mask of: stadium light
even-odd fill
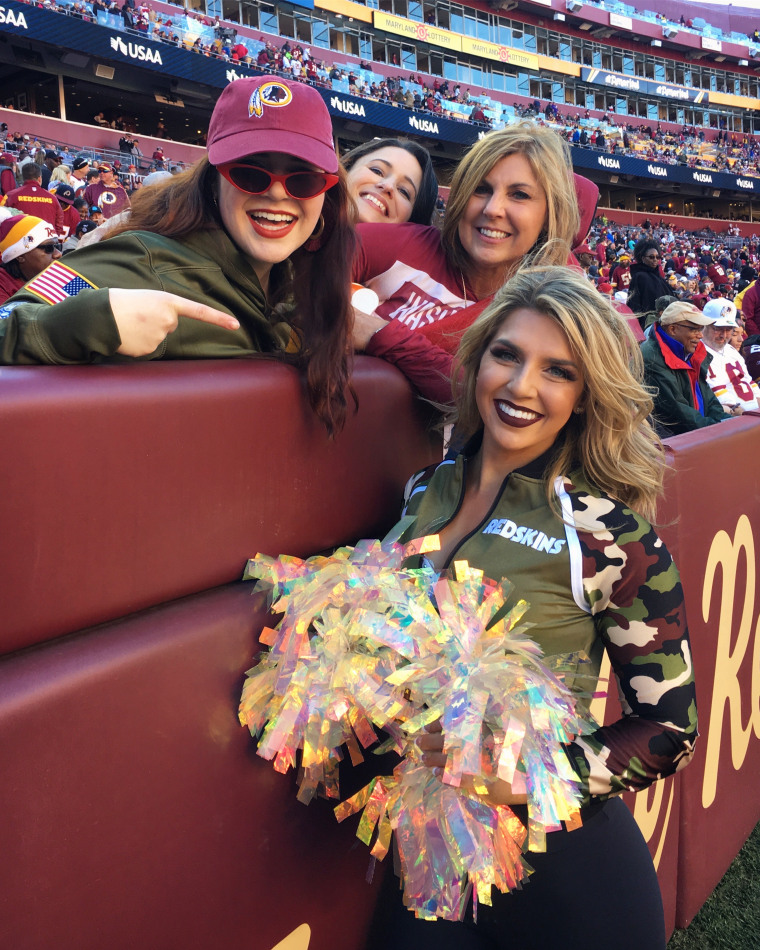
[[[655,39],[651,41],[651,46],[654,47],[662,47],[662,41],[658,39]]]

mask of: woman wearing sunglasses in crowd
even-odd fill
[[[305,84],[265,76],[230,82],[216,104],[208,131],[208,153],[186,172],[136,194],[128,221],[94,246],[77,250],[34,279],[0,311],[0,363],[89,363],[120,360],[240,357],[258,353],[276,353],[305,370],[310,403],[330,432],[340,427],[345,414],[350,322],[350,268],[354,243],[350,220],[350,200],[334,148],[329,114],[318,92]]]
[[[356,207],[358,221],[362,223],[391,224],[410,222],[421,225],[430,225],[438,196],[438,185],[430,156],[424,147],[412,141],[389,138],[373,140],[358,146],[343,156],[342,163],[346,170],[349,190]]]
[[[23,214],[10,214],[0,224],[0,303],[3,303],[49,264],[61,256],[61,248],[56,231],[48,222],[34,216]]]
[[[631,280],[628,290],[627,305],[638,316],[643,328],[647,323],[646,315],[654,312],[656,300],[660,297],[672,293],[669,283],[662,274],[660,267],[661,259],[660,245],[653,239],[644,237],[637,242],[633,250],[634,262],[631,266]]]

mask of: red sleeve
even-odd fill
[[[436,255],[440,255],[440,232],[435,227],[408,223],[396,224],[375,224],[359,223],[355,229],[358,237],[356,254],[354,260],[354,281],[364,283],[390,269],[397,261],[418,264],[427,260],[434,260]]]
[[[365,351],[367,355],[379,357],[396,366],[424,398],[443,404],[450,404],[452,400],[451,380],[452,358],[449,353],[433,344],[419,331],[412,331],[397,321],[391,321],[371,337]]]
[[[55,215],[55,227],[56,231],[59,236],[65,237],[64,227],[63,210],[60,203],[53,195],[53,203]]]
[[[742,301],[742,312],[746,321],[746,327],[748,335],[751,335],[760,333],[760,307],[758,307],[759,297],[757,283],[747,290]]]
[[[451,355],[456,353],[464,331],[469,327],[491,302],[493,298],[489,297],[456,311],[445,318],[419,328],[414,335],[426,337],[431,344]]]

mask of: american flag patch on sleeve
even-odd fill
[[[24,289],[33,293],[48,304],[55,304],[77,295],[84,289],[98,289],[98,287],[68,266],[56,260],[27,284]]]

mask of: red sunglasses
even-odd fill
[[[284,174],[274,174],[263,168],[253,165],[238,163],[228,163],[217,166],[221,175],[237,189],[247,194],[258,195],[267,192],[275,182],[281,183],[288,195],[293,199],[304,200],[319,196],[338,183],[339,175],[315,171],[292,172]]]

